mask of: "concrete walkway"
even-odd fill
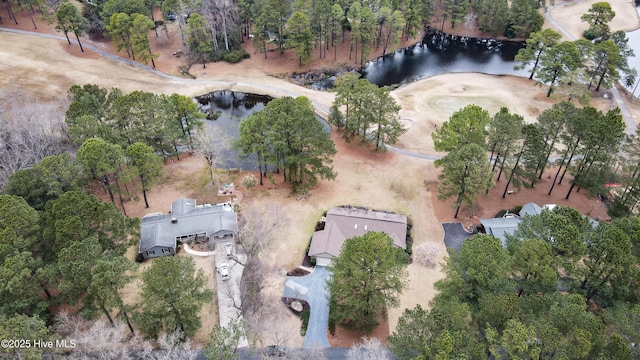
[[[203,252],[194,250],[189,247],[188,244],[184,243],[182,244],[185,251],[186,252],[192,255],[203,257],[213,256],[217,253],[214,251]]]
[[[314,271],[308,275],[300,277],[287,276],[283,295],[284,297],[295,298],[307,301],[310,306],[310,316],[306,334],[303,343],[303,348],[316,347],[330,347],[327,335],[329,312],[328,292],[325,287],[326,281],[330,278],[331,274],[324,266],[316,266]]]

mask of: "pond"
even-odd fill
[[[456,72],[470,72],[500,75],[506,75],[529,76],[528,72],[524,70],[514,70],[514,58],[518,51],[524,46],[524,42],[474,38],[445,34],[439,31],[428,30],[421,42],[413,46],[401,49],[370,62],[363,67],[362,72],[363,77],[380,86],[385,86],[404,83],[440,74]]]
[[[208,115],[206,126],[219,126],[232,140],[239,139],[239,125],[241,121],[256,112],[265,108],[268,102],[272,100],[271,96],[229,91],[231,90],[224,90],[209,93],[195,98],[198,104],[200,110]],[[230,149],[223,153],[224,161],[216,165],[222,168],[237,168],[250,171],[257,170],[256,157],[252,156],[245,159],[241,159],[236,150]],[[316,117],[323,125],[324,131],[330,132],[330,126],[323,118]]]

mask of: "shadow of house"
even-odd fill
[[[338,256],[345,241],[346,240],[356,236],[361,236],[370,231],[385,233],[392,238],[394,245],[406,250],[407,219],[405,215],[401,215],[388,212],[375,211],[350,207],[331,207],[327,212],[324,229],[319,231],[314,232],[311,242],[308,255],[316,258],[316,264],[322,266],[328,266],[332,258]]]
[[[178,242],[204,241],[209,239],[233,237],[237,234],[238,228],[237,217],[230,203],[196,205],[196,199],[183,198],[172,202],[170,214],[154,213],[145,215],[141,222],[141,237],[139,247],[139,253],[146,259],[175,254]]]

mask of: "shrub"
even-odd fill
[[[308,325],[310,316],[310,312],[309,310],[305,310],[300,313],[300,317],[302,318],[302,321],[300,333],[304,336],[306,333],[306,332]]]
[[[599,37],[600,36],[599,32],[596,28],[592,27],[591,27],[583,32],[583,37],[588,40],[593,40]]]
[[[135,258],[135,262],[140,263],[142,263],[144,261],[144,257],[143,257],[142,253],[138,253]]]
[[[434,244],[427,243],[417,246],[415,251],[414,258],[419,264],[426,267],[433,268],[437,265],[437,261],[439,257],[440,253],[439,248]]]
[[[503,33],[504,36],[508,38],[515,38],[516,36],[516,32],[514,24],[510,22],[506,27]]]
[[[252,175],[247,175],[243,177],[241,182],[243,186],[244,187],[248,189],[249,189],[256,186],[257,184],[257,179]]]
[[[248,58],[251,56],[243,49],[239,49],[237,50],[233,50],[223,54],[223,60],[226,62],[233,63],[237,63],[246,58]]]
[[[314,267],[316,266],[316,258],[314,257],[312,257],[310,261],[311,266]]]

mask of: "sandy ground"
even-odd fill
[[[61,99],[72,84],[94,83],[104,87],[118,87],[126,91],[143,90],[169,94],[174,92],[192,96],[219,89],[229,89],[277,96],[299,94],[307,96],[327,109],[331,104],[334,94],[312,91],[269,75],[299,69],[294,56],[269,52],[267,61],[247,47],[253,58],[238,64],[209,64],[205,70],[196,64],[191,71],[199,80],[169,80],[111,60],[89,51],[81,55],[76,44],[0,32],[0,73],[0,99],[14,93],[41,99]],[[338,150],[334,166],[339,175],[334,182],[322,182],[312,190],[308,198],[298,201],[290,195],[287,187],[277,184],[241,192],[244,203],[252,202],[286,209],[289,220],[280,224],[280,235],[264,255],[264,260],[275,267],[284,270],[292,269],[300,263],[316,221],[329,206],[348,204],[389,210],[406,214],[413,222],[414,246],[427,242],[439,245],[443,260],[445,252],[440,221],[448,221],[453,214],[448,203],[436,201],[435,185],[425,186],[423,180],[434,180],[437,175],[432,162],[403,157],[393,154],[374,154],[355,143],[346,145],[335,131],[332,136]],[[392,92],[402,106],[401,117],[412,126],[397,146],[427,153],[433,152],[430,133],[456,110],[470,103],[480,104],[493,114],[502,106],[521,114],[530,122],[553,102],[545,98],[546,89],[524,79],[473,74],[447,74],[413,83]],[[203,164],[198,158],[188,157],[166,165],[166,174],[162,184],[149,192],[150,209],[146,209],[138,194],[138,199],[126,204],[128,215],[140,217],[149,212],[168,211],[171,201],[183,196],[197,197],[199,203],[215,201],[217,196],[210,191],[198,187]],[[443,276],[439,267],[431,270],[412,263],[409,267],[409,289],[403,294],[399,308],[389,310],[389,327],[393,331],[403,309],[420,304],[426,308],[435,294],[433,283]],[[502,200],[492,192],[489,200],[480,200],[473,215],[492,216],[497,210],[532,201],[540,203],[563,203],[560,199],[545,197],[547,187],[543,183],[532,192],[523,191]],[[182,60],[171,55],[180,43],[176,28],[169,27],[169,41],[164,33],[152,39],[152,47],[163,48],[157,62],[158,68],[178,76],[177,67]],[[603,216],[600,204],[579,194],[573,194],[569,204],[595,216]],[[202,342],[217,321],[216,308],[212,305],[203,310],[203,327],[196,338]],[[606,109],[611,105],[601,98],[594,101],[598,108]],[[134,301],[138,284],[134,282],[127,290]],[[299,327],[299,320],[291,315],[286,321],[292,327]],[[19,24],[26,29],[32,27],[25,14]],[[348,44],[342,48],[342,62],[348,62]],[[210,262],[197,261],[203,270],[211,269]],[[562,186],[553,194],[563,198],[566,187]],[[274,280],[277,289],[285,281],[282,276]],[[0,15],[6,25],[6,10],[0,6]],[[469,221],[470,212],[463,212],[460,220]],[[631,103],[631,110],[638,114],[639,105]],[[103,48],[109,49],[109,43],[96,43]],[[215,279],[209,274],[211,286],[215,287]],[[563,7],[553,11],[567,11],[572,7]],[[300,339],[292,338],[291,342],[294,346]],[[231,84],[214,82],[228,80]],[[326,56],[331,58],[331,49]]]
[[[581,38],[583,32],[589,28],[589,24],[580,20],[581,16],[588,12],[592,5],[601,0],[585,0],[581,1],[562,3],[564,2],[558,2],[556,7],[550,10],[551,17],[561,26],[577,38]],[[625,32],[634,30],[640,27],[640,19],[636,10],[634,0],[617,0],[613,1],[608,1],[616,14],[610,23],[611,32],[620,30]],[[547,27],[553,28],[547,24]]]

